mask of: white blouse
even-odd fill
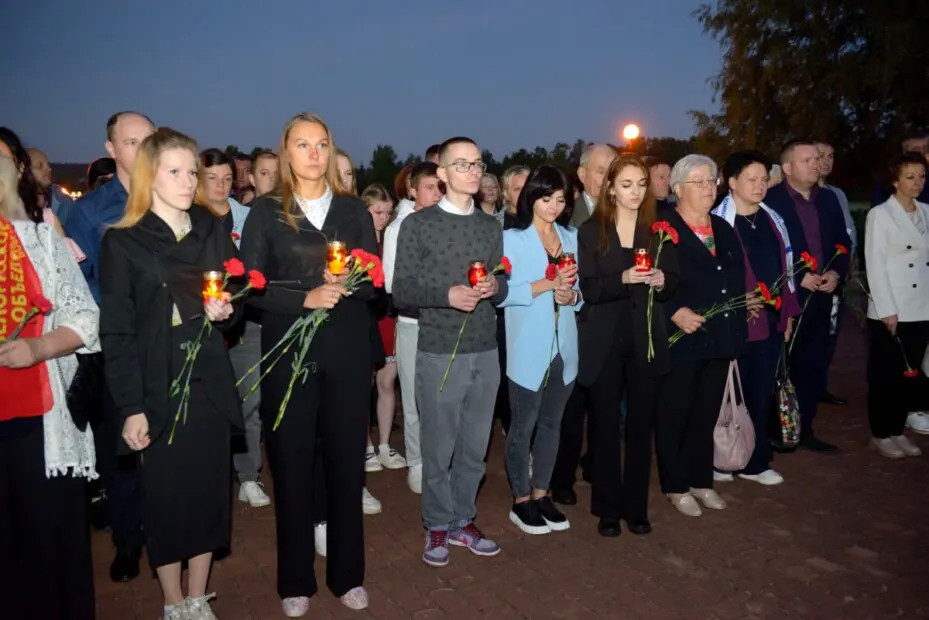
[[[44,335],[59,327],[67,327],[79,336],[85,346],[77,351],[83,353],[99,352],[99,310],[76,262],[61,237],[48,224],[17,220],[13,225],[27,255],[35,269],[42,286],[44,296],[51,301],[53,307],[44,324]],[[83,433],[74,424],[66,405],[66,395],[78,366],[76,355],[71,354],[46,361],[53,398],[52,409],[43,416],[46,476],[69,475],[91,479],[97,478],[93,434],[89,427]]]
[[[325,193],[320,197],[316,199],[307,199],[294,193],[294,198],[306,216],[309,222],[315,227],[320,230],[322,229],[332,201],[333,195],[328,185],[327,185]]]

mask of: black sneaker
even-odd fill
[[[534,500],[534,503],[537,503],[539,512],[547,525],[552,531],[563,531],[570,528],[570,523],[566,517],[554,504],[551,497],[545,496],[538,500]]]
[[[510,521],[525,533],[533,535],[542,535],[550,533],[552,530],[549,525],[540,512],[538,503],[533,500],[518,503],[514,503],[509,516]]]

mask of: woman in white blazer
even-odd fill
[[[542,165],[531,172],[519,196],[513,228],[504,231],[504,252],[512,264],[508,295],[504,301],[507,357],[507,373],[512,418],[505,448],[507,470],[514,501],[509,518],[521,530],[530,534],[541,534],[568,529],[570,523],[549,498],[549,484],[558,450],[562,413],[573,388],[578,366],[578,346],[575,313],[581,306],[576,265],[562,269],[558,265],[564,254],[577,252],[576,230],[555,223],[573,197],[570,185],[562,171],[555,166]],[[530,480],[530,450],[534,461]]]
[[[929,409],[929,380],[921,369],[929,340],[929,206],[916,200],[926,181],[927,164],[922,155],[907,152],[894,158],[890,167],[890,176],[895,192],[887,201],[873,208],[867,218],[865,245],[867,276],[871,291],[868,314],[871,343],[868,366],[869,393],[868,398],[869,422],[872,434],[871,446],[883,456],[891,458],[920,455],[920,449],[902,434],[907,423],[917,432],[929,434],[929,416],[921,411]]]

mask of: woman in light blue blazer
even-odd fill
[[[576,276],[578,266],[558,267],[563,257],[577,252],[576,230],[555,223],[573,197],[572,189],[563,172],[555,166],[542,165],[531,172],[519,197],[514,226],[504,232],[504,252],[512,264],[508,296],[501,305],[505,310],[508,383],[512,418],[505,449],[507,470],[514,501],[509,518],[518,527],[528,534],[541,534],[568,529],[570,524],[548,496],[549,484],[558,449],[562,413],[573,388],[578,366],[578,349],[575,313],[582,304]],[[532,475],[530,480],[530,451],[533,459]]]

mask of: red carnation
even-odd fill
[[[659,234],[664,233],[673,244],[677,245],[679,241],[679,235],[675,228],[672,227],[668,221],[660,221],[653,223],[651,230],[653,234]]]
[[[811,272],[817,271],[818,267],[818,263],[817,259],[807,252],[805,251],[801,253],[801,258]]]
[[[230,277],[239,277],[245,275],[245,267],[241,260],[235,258],[231,258],[224,262],[224,270],[228,273]]]
[[[502,267],[505,274],[509,275],[512,270],[512,265],[509,259],[505,255],[501,259],[500,264]]]
[[[232,240],[235,241],[236,241],[240,240],[241,236],[239,233],[233,232],[230,235]]]
[[[766,284],[762,282],[758,282],[758,291],[760,292],[761,296],[764,301],[772,301],[772,295]]]
[[[545,274],[545,278],[550,281],[554,281],[556,279],[558,270],[556,264],[550,264],[546,267]]]
[[[846,246],[842,244],[836,244],[835,246],[836,254],[839,255],[846,255],[848,254],[848,250]]]
[[[52,311],[53,305],[47,298],[42,295],[38,295],[32,299],[31,305],[37,309],[41,314],[47,314]]]
[[[260,271],[256,270],[249,270],[248,274],[249,280],[249,286],[254,289],[259,290],[263,290],[266,285],[266,280],[264,275]]]
[[[385,278],[383,270],[382,265],[378,259],[373,268],[368,272],[370,277],[371,277],[373,286],[377,288],[383,288],[385,283]]]
[[[914,378],[918,376],[919,372],[918,370],[909,368],[911,369],[909,369],[905,370],[903,374],[905,378]]]
[[[782,306],[782,298],[779,296],[774,299],[774,306],[775,310],[780,310]]]

